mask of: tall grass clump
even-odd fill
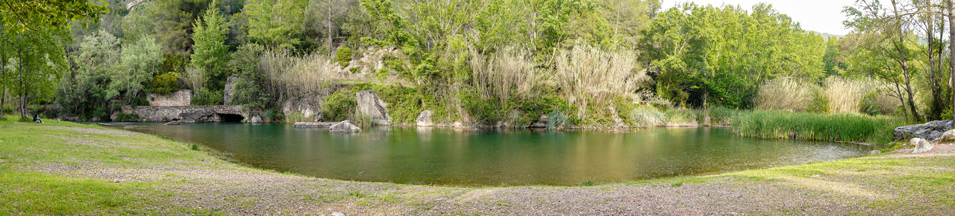
[[[634,53],[627,51],[606,51],[586,46],[576,46],[572,49],[560,52],[556,60],[556,67],[553,77],[550,77],[563,92],[568,103],[578,108],[577,118],[585,118],[587,110],[607,112],[614,101],[621,96],[633,97],[637,89],[641,84],[649,79],[645,71],[639,69]],[[591,113],[591,115],[606,115],[606,113]]]
[[[861,80],[855,79],[849,79],[837,77],[830,77],[825,80],[824,87],[825,96],[829,101],[829,113],[848,113],[861,112],[860,103],[865,96],[877,90],[881,85],[876,81],[868,79]]]
[[[666,115],[658,109],[654,107],[650,106],[636,106],[630,114],[630,120],[632,125],[639,127],[654,127],[658,126],[665,125],[666,121]]]
[[[259,69],[265,73],[269,80],[270,92],[274,95],[279,95],[285,98],[293,98],[312,95],[321,91],[327,89],[328,81],[338,79],[342,77],[341,70],[326,55],[317,53],[299,57],[293,55],[288,51],[271,51],[262,55],[259,62]]]
[[[756,101],[756,109],[763,110],[778,110],[805,111],[813,102],[814,97],[813,92],[816,90],[814,85],[793,78],[785,77],[781,77],[769,81],[761,85],[757,94]]]
[[[488,56],[486,56],[472,49],[471,53],[470,66],[472,73],[472,79],[473,85],[477,92],[482,98],[496,100],[498,104],[502,105],[501,110],[507,110],[511,108],[506,106],[514,99],[518,99],[530,97],[534,97],[534,89],[537,85],[539,80],[538,75],[538,71],[531,55],[528,51],[515,48],[504,48]]]
[[[825,141],[852,142],[863,142],[880,144],[891,142],[894,128],[903,123],[900,119],[884,116],[874,116],[852,113],[827,114],[802,112],[776,111],[756,111],[739,113],[732,123],[735,132],[742,136],[778,139],[791,139]]]

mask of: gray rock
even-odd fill
[[[925,152],[930,151],[933,147],[927,140],[918,138],[913,138],[910,142],[912,143],[911,144],[915,146],[915,147],[912,153],[921,153]]]
[[[869,152],[870,155],[874,155],[879,154],[882,152],[878,150],[873,150]]]
[[[942,136],[945,131],[952,129],[951,127],[952,121],[950,120],[942,120],[940,121],[934,121],[923,124],[911,125],[897,127],[894,131],[894,136],[895,140],[902,140],[913,137],[931,140],[937,139],[937,138]]]
[[[955,142],[955,130],[951,130],[944,132],[941,136],[934,140],[934,141],[939,142]]]
[[[426,110],[421,112],[418,116],[416,121],[416,125],[419,127],[430,127],[434,126],[432,119],[433,111],[431,110]]]
[[[338,122],[295,122],[293,125],[294,128],[316,128],[325,129],[329,128],[334,125],[338,124]]]
[[[236,91],[236,85],[238,81],[238,78],[234,77],[228,77],[223,91],[224,99],[224,105],[232,105],[232,102],[234,98]]]
[[[360,91],[356,93],[357,107],[357,114],[362,115],[369,117],[373,125],[390,125],[391,117],[387,114],[386,103],[380,99],[374,91],[367,90],[365,91]]]
[[[362,129],[352,124],[347,120],[346,120],[333,125],[329,127],[329,131],[331,132],[346,133],[357,133],[362,132]]]

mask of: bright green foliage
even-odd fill
[[[342,47],[337,50],[335,58],[339,65],[344,68],[349,66],[352,59],[352,51],[350,48],[346,47]]]
[[[757,85],[763,81],[779,76],[799,77],[815,82],[824,76],[822,58],[826,44],[819,35],[801,30],[794,22],[765,4],[756,5],[750,13],[731,5],[720,8],[687,4],[671,9],[662,14],[643,31],[645,38],[640,42],[646,51],[646,57],[658,71],[656,91],[657,95],[675,102],[698,106],[720,105],[731,107],[750,107]]]
[[[351,117],[355,112],[357,106],[357,102],[353,95],[345,91],[338,91],[329,96],[325,98],[325,103],[321,104],[323,105],[322,116],[325,121],[340,121],[345,120]]]
[[[168,72],[163,74],[157,75],[154,77],[149,89],[150,93],[158,94],[163,95],[171,93],[179,90],[180,88],[179,82],[180,74],[175,72]]]
[[[304,27],[303,21],[304,11],[307,4],[307,0],[248,0],[243,11],[248,20],[248,38],[270,48],[291,48],[301,43],[301,31]]]
[[[8,92],[20,97],[24,101],[28,103],[49,102],[56,90],[56,85],[67,68],[67,63],[64,50],[60,47],[60,41],[66,40],[69,36],[67,31],[53,28],[43,28],[35,31],[25,31],[18,34],[13,38],[8,38],[9,42],[7,47],[10,60],[8,60],[6,83],[8,88]],[[25,111],[25,103],[21,111]]]
[[[209,4],[209,0],[164,0],[162,1],[148,1],[131,12],[132,18],[127,24],[124,24],[124,28],[131,33],[126,35],[126,42],[133,42],[143,35],[149,35],[158,40],[164,51],[168,53],[188,54],[194,44],[189,35],[194,31],[192,22],[197,19],[203,11],[207,10]]]
[[[197,19],[193,26],[194,33],[191,37],[195,44],[193,47],[194,52],[191,58],[190,66],[202,69],[205,72],[206,88],[220,89],[224,87],[225,81],[228,76],[228,47],[225,43],[226,39],[226,34],[229,30],[224,17],[220,14],[218,10],[206,10],[201,19]],[[213,1],[210,5],[210,8],[217,8],[217,1]]]
[[[0,22],[4,26],[14,29],[14,33],[20,33],[26,30],[41,31],[45,28],[51,27],[68,29],[71,22],[75,21],[86,20],[86,18],[93,18],[94,22],[97,15],[108,13],[105,2],[99,1],[103,4],[97,4],[93,1],[81,0],[43,0],[25,1],[13,0],[15,1],[4,0],[0,6]]]
[[[120,64],[112,73],[113,82],[110,83],[110,87],[113,91],[106,97],[114,97],[121,93],[124,97],[126,101],[131,102],[136,100],[144,90],[145,86],[152,77],[158,73],[163,58],[160,46],[156,42],[152,37],[147,36],[142,38],[134,44],[125,44],[120,55]]]
[[[830,76],[839,75],[844,75],[845,71],[848,67],[846,59],[848,55],[842,46],[841,40],[836,37],[829,37],[827,41],[826,50],[823,57],[824,67],[825,74]]]

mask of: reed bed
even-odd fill
[[[816,113],[781,111],[776,110],[772,111],[763,111],[741,112],[737,114],[732,123],[735,132],[742,136],[777,139],[791,139],[840,142],[858,142],[882,144],[892,141],[893,128],[903,123],[902,119],[884,116],[871,116],[853,113],[825,114]]]

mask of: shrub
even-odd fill
[[[756,109],[765,110],[779,110],[802,111],[806,110],[812,104],[813,100],[814,85],[806,83],[793,78],[781,77],[769,81],[761,85],[756,97]]]
[[[137,114],[134,113],[130,114],[122,113],[117,116],[117,121],[123,122],[130,121],[138,121],[142,118]]]
[[[697,125],[699,121],[698,122],[698,117],[693,110],[677,109],[671,109],[664,112],[665,117],[667,126],[686,126]]]
[[[896,99],[890,96],[886,95],[880,91],[876,91],[868,94],[864,97],[862,99],[859,106],[862,113],[873,115],[889,115],[894,114],[900,105],[900,102]],[[951,112],[950,108],[945,110],[950,113]]]
[[[357,102],[353,95],[348,93],[344,91],[338,91],[329,96],[325,98],[325,103],[323,103],[322,116],[327,121],[342,121],[348,119],[351,115],[355,113]]]
[[[347,47],[342,47],[337,50],[335,58],[339,65],[344,68],[349,66],[352,59],[353,54],[351,49]]]
[[[211,90],[203,88],[196,92],[196,93],[192,98],[191,105],[222,105],[224,100],[223,93],[220,91]]]
[[[154,77],[153,81],[150,86],[150,92],[157,94],[164,95],[180,90],[179,82],[180,74],[175,72],[168,72],[163,74],[157,75]]]

